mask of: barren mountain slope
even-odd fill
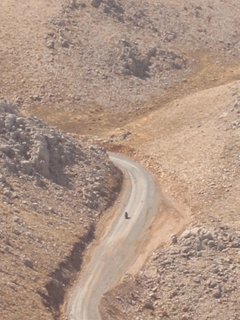
[[[183,234],[173,236],[164,248],[156,250],[140,272],[135,276],[126,278],[124,282],[105,296],[102,309],[104,319],[154,319],[158,318],[165,319],[239,319],[240,315],[238,300],[239,294],[239,265],[240,231],[239,216],[240,202],[239,198],[240,186],[240,82],[236,81],[227,85],[205,90],[170,103],[146,117],[129,125],[124,130],[129,133],[122,142],[117,141],[118,136],[124,136],[118,132],[110,138],[116,143],[115,149],[124,150],[141,161],[159,177],[159,181],[167,194],[172,195],[182,208],[187,208],[191,211],[192,223]],[[161,242],[161,236],[153,226],[152,235]]]
[[[144,110],[153,107],[150,100],[162,96],[166,89],[175,85],[183,84],[185,93],[192,85],[192,81],[186,86],[187,79],[192,72],[201,70],[205,66],[215,68],[218,75],[224,71],[223,64],[232,63],[239,58],[239,22],[240,8],[239,1],[235,0],[224,2],[220,0],[209,1],[203,0],[168,1],[164,0],[151,1],[101,0],[86,1],[82,0],[70,1],[23,1],[17,2],[2,0],[0,6],[0,18],[3,22],[0,30],[1,80],[1,95],[9,99],[16,99],[18,103],[30,108],[31,112],[60,125],[66,129],[81,132],[101,132],[103,127],[118,126]],[[206,71],[204,75],[204,87],[218,81],[218,77],[213,76],[209,78]],[[201,87],[203,78],[194,85]],[[116,112],[121,114],[116,118]]]
[[[98,140],[114,150],[123,151],[140,161],[155,174],[167,195],[171,195],[177,207],[192,212],[192,224],[184,234],[173,236],[165,248],[157,250],[138,274],[131,279],[127,276],[124,283],[105,296],[102,307],[103,318],[136,319],[213,319],[220,318],[239,319],[239,193],[240,189],[239,172],[239,82],[232,82],[239,78],[240,37],[239,28],[240,4],[238,0],[182,0],[129,1],[125,0],[68,0],[28,1],[0,0],[0,96],[16,103],[25,115],[35,115],[70,132],[107,137],[106,141]],[[93,236],[95,223],[99,216],[114,200],[121,183],[121,175],[109,161],[104,150],[78,142],[70,135],[65,136],[57,130],[49,128],[35,118],[27,119],[13,108],[2,105],[0,111],[0,256],[1,260],[0,319],[57,319],[67,286],[81,266],[82,252]],[[156,247],[160,236],[156,225],[150,231]]]
[[[121,174],[109,160],[104,150],[97,148],[92,145],[81,144],[70,136],[64,136],[60,131],[48,127],[35,118],[28,119],[23,117],[14,107],[3,102],[0,106],[0,224],[1,228],[0,243],[0,289],[0,316],[1,320],[26,319],[51,319],[59,314],[59,308],[63,301],[66,289],[80,269],[84,250],[87,245],[94,237],[95,222],[99,220],[100,215],[110,206],[116,197],[121,184]]]

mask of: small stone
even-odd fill
[[[48,40],[46,44],[47,48],[52,49],[54,49],[55,44],[53,40]]]
[[[235,240],[234,240],[231,245],[232,248],[240,248],[240,239],[239,241]]]
[[[62,47],[65,48],[69,48],[69,43],[66,39],[62,39],[61,44]]]
[[[171,240],[172,244],[176,244],[177,242],[177,236],[175,234],[171,236]]]
[[[96,8],[99,8],[100,4],[101,6],[102,0],[92,0],[91,3],[92,6]]]
[[[29,259],[25,259],[24,261],[24,265],[30,268],[33,268],[33,262]]]
[[[208,242],[208,246],[211,248],[217,247],[216,246],[215,242],[211,240],[211,241]]]
[[[183,313],[184,312],[188,312],[189,311],[189,307],[185,306],[182,308]]]
[[[145,303],[143,307],[150,310],[154,310],[154,306],[152,302],[150,301],[149,301]]]
[[[34,96],[30,96],[30,99],[35,102],[40,102],[42,100],[41,96],[37,95],[32,95]]]
[[[208,287],[211,288],[215,288],[217,285],[218,284],[214,281],[210,280],[206,283],[208,283]]]
[[[181,238],[183,238],[187,239],[193,236],[193,232],[190,230],[186,230],[182,233]]]
[[[222,294],[220,288],[219,288],[213,293],[213,297],[217,299],[221,298]]]

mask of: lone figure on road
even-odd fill
[[[125,213],[125,219],[130,219],[130,218],[127,211]]]

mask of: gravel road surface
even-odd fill
[[[150,225],[158,211],[160,203],[158,190],[153,177],[140,165],[120,155],[110,154],[111,160],[123,171],[128,183],[126,184],[128,189],[121,204],[117,209],[116,216],[109,231],[100,242],[84,271],[75,289],[68,305],[67,310],[69,320],[101,320],[98,308],[102,295],[109,289],[118,283],[128,269],[136,260],[138,256],[138,246],[145,232]],[[126,210],[129,214],[129,219],[125,219],[124,214]]]

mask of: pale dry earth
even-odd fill
[[[239,200],[240,182],[240,81],[202,91],[170,103],[146,117],[127,126],[122,134],[112,135],[111,139],[116,145],[115,149],[124,150],[147,166],[158,178],[166,192],[180,202],[183,212],[188,208],[191,213],[191,223],[184,235],[169,237],[169,246],[155,251],[147,263],[137,275],[135,274],[104,297],[102,311],[104,319],[200,319],[239,319],[240,311],[238,306],[240,261],[239,256],[239,216],[240,204]]]
[[[66,288],[61,283],[70,283],[69,270],[79,271],[80,265],[78,258],[76,268],[68,263],[79,251],[81,263],[83,250],[93,234],[87,227],[96,221],[89,212],[88,196],[93,195],[94,204],[102,212],[112,201],[110,191],[97,199],[91,185],[98,178],[99,152],[103,166],[103,176],[112,178],[105,164],[112,167],[102,149],[89,150],[89,143],[96,142],[112,150],[121,151],[139,161],[155,175],[167,196],[182,215],[190,211],[192,220],[188,228],[191,236],[181,235],[165,239],[170,245],[156,251],[138,274],[136,268],[129,271],[137,280],[125,279],[124,283],[105,296],[102,310],[103,318],[138,319],[164,318],[177,319],[215,319],[224,315],[230,319],[239,319],[239,311],[236,297],[239,296],[239,251],[238,242],[240,205],[239,200],[239,81],[239,24],[240,6],[238,0],[222,1],[192,0],[176,1],[172,0],[140,1],[110,0],[96,1],[25,1],[1,0],[0,5],[0,74],[0,97],[15,102],[26,115],[35,115],[66,131],[84,135],[79,138],[86,143],[86,165],[72,167],[67,173],[68,178],[82,182],[71,190],[55,182],[54,175],[47,178],[45,173],[39,180],[39,170],[45,168],[33,161],[33,168],[38,170],[33,180],[20,170],[22,155],[15,137],[3,135],[4,152],[10,152],[10,161],[0,162],[4,177],[1,181],[1,227],[4,231],[1,236],[3,258],[1,262],[1,319],[52,319],[51,309],[57,318]],[[155,223],[148,235],[152,240],[149,250],[162,241],[158,232],[159,224]],[[36,146],[27,135],[30,151],[36,156]],[[44,287],[49,282],[52,290],[49,294]],[[6,163],[15,173],[4,170]],[[87,186],[87,192],[85,199],[81,192]],[[54,296],[60,290],[61,298]],[[29,170],[29,164],[24,163],[25,169]],[[83,219],[78,227],[79,215]],[[30,160],[26,154],[23,161]],[[19,133],[21,127],[13,129]]]
[[[1,71],[0,96],[10,100],[15,100],[29,112],[60,126],[65,130],[79,133],[100,134],[112,127],[120,126],[145,111],[156,107],[155,100],[169,99],[178,92],[182,94],[212,86],[223,81],[221,74],[226,72],[225,64],[239,63],[239,22],[240,8],[238,0],[232,0],[225,2],[218,0],[211,1],[202,0],[197,2],[193,0],[177,1],[162,0],[154,1],[138,1],[112,0],[94,1],[79,0],[75,1],[66,0],[58,1],[54,0],[46,2],[33,0],[19,2],[3,0],[0,5],[0,18],[2,22],[0,32]],[[189,77],[202,69],[206,70],[200,79]],[[167,91],[172,88],[170,96]]]

